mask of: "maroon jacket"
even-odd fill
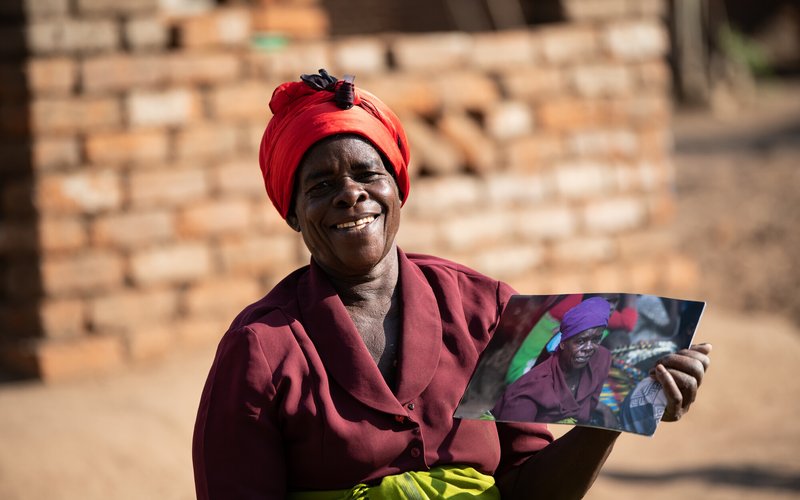
[[[607,378],[611,363],[611,353],[604,347],[600,346],[583,369],[578,383],[576,397],[570,391],[558,361],[558,353],[553,354],[507,387],[503,395],[492,411],[495,418],[503,421],[538,422],[552,423],[568,418],[575,418],[578,423],[589,423],[591,411],[597,406],[602,388]]]
[[[513,289],[457,264],[434,257],[399,253],[403,322],[395,392],[388,387],[339,298],[323,271],[314,262],[288,276],[261,300],[243,310],[222,339],[203,393],[195,427],[193,451],[197,495],[201,499],[283,498],[287,491],[342,489],[361,483],[377,483],[385,475],[449,464],[465,464],[491,475],[500,467],[515,466],[553,440],[545,426],[537,424],[497,425],[490,421],[458,420],[452,417],[480,355],[494,331],[501,313]]]

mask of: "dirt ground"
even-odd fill
[[[698,257],[703,279],[698,296],[708,299],[710,307],[699,328],[699,340],[714,343],[714,362],[692,411],[679,423],[662,425],[653,439],[624,434],[588,498],[598,500],[627,498],[784,499],[800,497],[800,381],[795,368],[800,357],[800,269],[797,265],[800,170],[800,93],[791,88],[767,92],[757,108],[745,110],[723,121],[681,112],[676,118],[678,217],[676,232],[686,253]],[[108,377],[50,386],[30,382],[0,385],[0,500],[71,499],[187,499],[194,498],[190,454],[191,430],[199,394],[212,356],[211,348],[178,354],[168,362],[140,367]],[[566,428],[553,426],[557,434]]]

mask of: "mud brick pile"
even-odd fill
[[[0,359],[1,367],[52,381],[159,358],[172,351],[217,341],[234,315],[309,258],[300,238],[280,219],[266,198],[257,162],[258,145],[269,114],[267,103],[276,84],[325,67],[334,75],[356,74],[356,84],[382,97],[403,118],[412,146],[412,189],[404,211],[399,242],[404,250],[448,257],[505,280],[526,293],[608,290],[664,293],[692,286],[695,267],[674,248],[669,232],[674,206],[670,147],[670,75],[664,59],[669,43],[660,8],[642,9],[655,2],[609,2],[619,6],[604,12],[573,2],[574,20],[520,31],[469,34],[454,32],[331,37],[322,8],[314,2],[261,2],[250,8],[219,8],[189,16],[170,16],[161,11],[156,0],[19,0],[0,7],[0,152]]]

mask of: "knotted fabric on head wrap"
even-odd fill
[[[561,341],[566,340],[586,330],[597,327],[607,327],[610,311],[610,303],[601,297],[594,297],[583,301],[565,313],[560,326],[561,337]]]
[[[409,191],[408,163],[409,155],[407,138],[398,118],[385,104],[372,94],[353,86],[351,76],[340,82],[321,69],[319,75],[301,75],[302,82],[286,82],[276,88],[269,103],[273,116],[267,126],[262,138],[259,155],[259,161],[268,196],[283,218],[287,217],[291,204],[296,171],[306,151],[321,139],[338,134],[354,134],[364,137],[391,163],[402,201],[406,201]]]

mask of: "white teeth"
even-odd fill
[[[338,229],[343,229],[347,228],[360,227],[370,223],[375,220],[375,216],[368,216],[363,218],[362,218],[353,222],[349,222],[338,224],[335,227]]]

